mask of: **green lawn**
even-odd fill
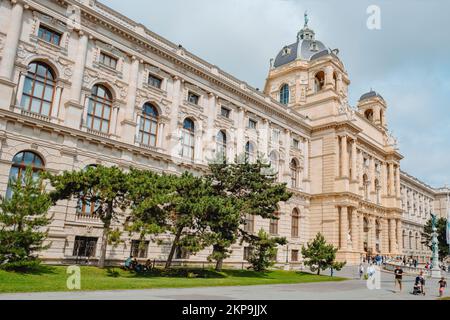
[[[81,270],[81,290],[103,290],[126,289],[165,288],[201,287],[208,286],[253,285],[331,281],[341,281],[346,279],[337,277],[319,276],[307,273],[289,271],[272,271],[261,273],[245,270],[225,270],[221,273],[211,270],[192,269],[188,271],[184,270],[172,271],[168,274],[157,271],[149,275],[140,275],[118,269],[103,269],[83,266]],[[31,273],[19,273],[0,270],[0,293],[13,292],[35,292],[68,291],[66,284],[67,278],[66,267],[58,266],[49,267],[45,266],[38,271]]]

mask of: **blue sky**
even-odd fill
[[[142,23],[155,32],[175,43],[183,45],[186,49],[257,88],[263,88],[270,61],[284,45],[295,42],[296,35],[303,25],[303,15],[306,9],[310,14],[310,26],[316,33],[316,38],[332,49],[339,48],[341,57],[352,81],[349,92],[351,105],[355,105],[360,95],[372,88],[380,93],[388,103],[387,123],[399,140],[400,150],[405,157],[401,164],[402,169],[433,186],[450,185],[450,21],[450,1],[440,0],[396,0],[374,1],[356,0],[352,1],[324,0],[320,1],[280,0],[171,0],[160,1],[128,0],[102,0],[105,4],[134,20]],[[366,10],[369,5],[378,5],[381,11],[381,30],[370,30],[366,27],[367,15]]]

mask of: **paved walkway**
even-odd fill
[[[305,300],[309,299],[316,300],[403,300],[407,299],[416,300],[428,300],[437,298],[437,279],[426,279],[426,296],[417,296],[411,294],[414,278],[410,276],[405,276],[403,282],[403,293],[397,293],[393,291],[394,286],[393,273],[381,272],[381,288],[377,290],[368,290],[365,280],[358,280],[356,267],[348,267],[334,275],[351,278],[351,281],[310,283],[249,286],[212,287],[198,288],[166,289],[126,290],[82,292],[84,291],[70,292],[0,294],[0,300],[20,299],[67,300],[116,300],[120,299],[129,300],[165,300],[169,299],[184,300],[231,300],[235,299],[248,300]]]

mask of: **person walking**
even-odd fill
[[[439,285],[439,297],[443,297],[446,286],[447,288],[447,283],[444,277],[443,276],[439,282],[438,281]]]
[[[401,294],[402,290],[402,281],[403,271],[400,266],[396,266],[396,268],[394,272],[395,276],[394,291],[395,292],[397,285],[398,284],[400,291],[399,291]]]
[[[359,267],[359,278],[361,279],[364,274],[364,267],[362,263],[361,263]]]

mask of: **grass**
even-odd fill
[[[136,289],[204,287],[211,286],[235,286],[316,282],[345,280],[345,278],[322,276],[301,272],[287,271],[270,271],[262,273],[246,270],[226,270],[219,272],[212,270],[191,269],[187,270],[173,270],[169,272],[155,271],[150,274],[142,275],[122,270],[118,268],[110,269],[101,269],[94,267],[81,266],[81,290],[85,291],[96,290],[113,290]],[[66,284],[67,278],[66,267],[58,266],[42,266],[36,271],[29,273],[6,272],[0,269],[0,293],[25,292],[45,292],[68,291]]]

